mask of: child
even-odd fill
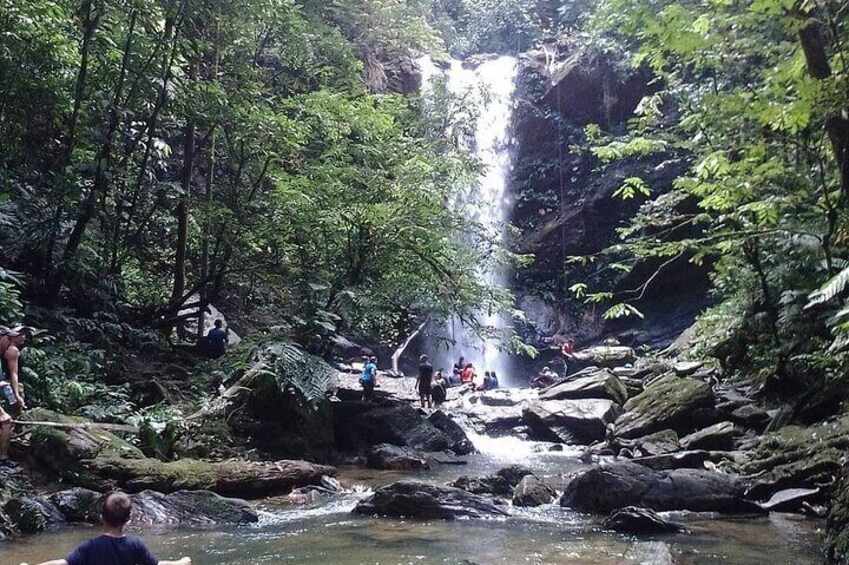
[[[48,561],[39,565],[191,565],[191,558],[184,557],[176,561],[156,560],[137,537],[124,535],[123,528],[130,517],[131,509],[131,500],[124,492],[114,492],[105,498],[101,512],[101,518],[104,533],[100,536],[90,539],[82,544],[64,559]]]

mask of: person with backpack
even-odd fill
[[[367,361],[360,378],[360,383],[363,389],[363,393],[362,400],[370,402],[374,401],[374,390],[376,385],[377,361],[376,357],[371,356]]]

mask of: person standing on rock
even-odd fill
[[[45,562],[38,565],[191,565],[192,561],[190,557],[183,557],[177,561],[158,560],[150,553],[141,540],[133,536],[126,536],[123,530],[130,517],[132,504],[130,499],[124,492],[116,492],[108,495],[103,502],[101,513],[101,521],[103,525],[103,534],[84,542],[65,558]]]
[[[458,362],[454,364],[453,371],[453,382],[451,384],[462,384],[462,374],[465,369],[465,359],[461,356],[458,361]]]
[[[0,420],[0,466],[9,465],[9,449],[14,428],[13,419],[18,417],[27,406],[20,392],[19,379],[19,367],[20,349],[26,340],[24,328],[18,327],[10,329],[5,328],[0,339],[0,360],[3,375],[0,381]]]
[[[420,396],[421,405],[424,409],[427,402],[427,408],[432,408],[433,401],[432,394],[433,366],[429,363],[427,355],[421,355],[420,359],[419,370],[416,386]]]
[[[367,361],[360,379],[360,383],[363,388],[363,396],[361,400],[371,402],[374,398],[374,389],[376,385],[377,363],[376,357],[372,356]]]

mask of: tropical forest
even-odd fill
[[[849,564],[849,2],[838,0],[0,0],[0,563],[14,565],[500,564],[569,565]]]

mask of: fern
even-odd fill
[[[261,370],[273,375],[282,391],[292,387],[299,392],[310,402],[314,403],[320,401],[337,384],[337,372],[321,358],[308,353],[292,341],[275,341],[259,347],[256,354],[257,360],[262,363]]]
[[[849,267],[842,270],[828,281],[821,288],[810,295],[808,303],[805,308],[808,309],[820,304],[827,302],[843,292],[849,283]]]

